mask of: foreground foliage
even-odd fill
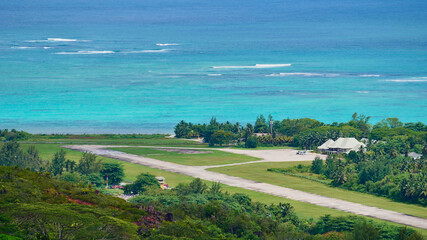
[[[0,167],[0,216],[2,220],[0,224],[0,233],[28,239],[138,239],[137,228],[132,222],[137,221],[141,216],[146,215],[146,211],[138,209],[121,199],[101,194],[96,190],[73,184],[52,179],[48,173],[34,172],[13,167]]]
[[[174,191],[160,191],[158,186],[152,187],[148,186],[144,194],[133,198],[131,203],[115,197],[104,195],[93,189],[54,179],[48,173],[34,172],[14,167],[0,167],[0,239],[172,239],[333,239],[384,239],[423,239],[420,235],[410,229],[393,227],[368,221],[361,217],[350,216],[346,217],[337,217],[325,216],[317,221],[298,218],[290,204],[267,205],[254,202],[246,195],[223,193],[219,184],[214,183],[210,188],[198,178],[189,184],[180,184]]]
[[[297,216],[290,204],[286,203],[275,205],[268,205],[252,201],[247,195],[238,193],[234,194],[223,193],[219,184],[214,183],[210,188],[198,178],[189,184],[181,184],[175,189],[171,191],[161,191],[154,189],[147,190],[144,194],[131,199],[133,203],[143,206],[154,206],[158,212],[168,212],[174,221],[169,221],[158,226],[161,226],[152,232],[147,231],[145,235],[152,239],[174,239],[179,236],[183,239],[422,239],[422,236],[409,229],[394,227],[369,221],[362,217],[353,216],[337,217],[325,216],[316,221],[312,219],[303,219]]]

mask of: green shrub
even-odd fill
[[[248,148],[256,148],[258,144],[258,140],[257,137],[253,136],[251,136],[246,139],[245,147]]]
[[[315,160],[313,160],[311,168],[311,171],[314,173],[319,174],[323,172],[323,160],[318,157],[316,157]]]
[[[139,194],[145,192],[148,188],[152,187],[156,188],[160,188],[160,186],[157,180],[154,175],[148,173],[144,173],[137,176],[137,180],[134,183],[126,185],[124,188],[124,193],[127,194]]]

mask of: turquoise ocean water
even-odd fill
[[[361,0],[290,1],[286,0],[254,1],[147,0],[141,1],[98,0],[84,1],[46,0],[34,1],[0,1],[0,128],[15,128],[37,133],[133,133],[171,132],[177,121],[208,122],[213,115],[220,121],[253,122],[258,114],[272,114],[276,119],[310,117],[326,122],[348,121],[354,112],[372,116],[372,123],[388,117],[398,117],[404,121],[427,121],[427,1]]]

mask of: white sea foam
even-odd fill
[[[222,74],[207,74],[207,76],[222,76]]]
[[[421,77],[423,78],[411,79],[398,79],[388,80],[384,80],[387,82],[427,82],[427,78]]]
[[[57,38],[47,38],[48,41],[61,42],[76,42],[78,41],[77,39],[73,39]]]
[[[369,91],[356,91],[356,93],[365,94],[369,93]]]
[[[15,49],[34,49],[39,48],[46,49],[50,49],[53,47],[46,47],[48,46],[42,47],[34,47],[30,46],[32,47],[26,46],[14,46],[10,48]]]
[[[290,72],[288,73],[280,73],[276,74],[276,73],[265,75],[268,77],[284,77],[295,76],[312,77],[335,77],[340,76],[339,74],[325,73],[317,73],[299,72]]]
[[[177,46],[180,44],[174,43],[158,43],[155,45],[160,46]]]
[[[37,47],[35,47],[21,46],[14,46],[10,48],[15,49],[33,49]]]
[[[250,69],[267,68],[274,68],[285,67],[289,67],[292,65],[290,64],[254,64],[256,65],[242,66],[213,66],[214,69]]]
[[[69,55],[77,55],[82,54],[82,55],[99,54],[112,54],[116,52],[113,51],[79,51],[75,52],[58,52],[54,54]]]
[[[328,73],[330,74],[326,74],[323,76],[328,77],[336,77],[340,76],[340,74],[336,74]]]
[[[89,42],[89,40],[72,39],[62,38],[48,38],[44,40],[27,40],[23,42],[27,42],[34,43],[41,42]]]
[[[323,76],[323,74],[317,73],[312,73],[296,72],[292,72],[288,73],[280,73],[276,74],[276,73],[266,75],[266,76],[273,77],[278,77],[295,76]]]
[[[362,74],[358,76],[362,77],[381,77],[381,75],[377,74]]]
[[[157,50],[142,50],[134,51],[122,52],[125,53],[164,53],[172,51],[174,49],[161,49]]]

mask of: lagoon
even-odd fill
[[[19,0],[0,3],[0,128],[15,128],[37,133],[171,133],[177,121],[208,122],[213,115],[220,121],[253,122],[258,114],[271,114],[277,119],[310,117],[326,122],[349,120],[354,112],[372,116],[372,123],[388,117],[397,117],[405,121],[427,121],[427,17],[425,13],[427,1],[415,1],[345,1],[217,1],[129,1],[36,1]]]

